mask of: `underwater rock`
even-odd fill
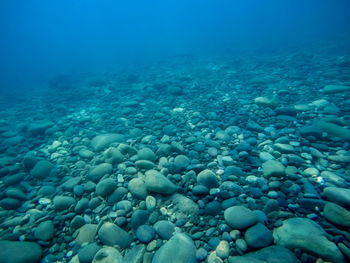
[[[31,263],[35,263],[39,262],[42,256],[42,250],[40,246],[36,243],[32,242],[30,242],[10,241],[0,240],[0,262],[11,262],[18,263],[22,262]]]
[[[117,142],[124,142],[125,140],[125,136],[121,134],[111,133],[107,134],[103,134],[95,136],[91,141],[91,146],[94,150],[95,151],[100,151],[106,148],[111,144]]]
[[[92,263],[123,263],[123,258],[121,254],[116,248],[112,247],[103,247],[96,253],[92,261]]]
[[[318,224],[311,220],[306,218],[291,218],[283,221],[283,226],[274,229],[273,236],[276,244],[284,246],[290,249],[298,248],[304,251],[312,254],[325,260],[329,260],[333,262],[345,263],[345,260],[342,254],[336,245],[328,240],[325,232]]]
[[[128,248],[130,245],[132,241],[132,237],[127,232],[116,225],[112,223],[106,222],[101,227],[98,232],[98,235],[100,239],[103,244],[109,246],[113,246],[117,245],[122,248]]]
[[[278,103],[278,101],[276,97],[258,97],[254,99],[255,104],[261,107],[269,107],[273,109],[277,107]]]
[[[324,207],[323,214],[326,219],[331,222],[337,225],[348,227],[350,227],[350,212],[344,208],[334,203],[328,202]]]
[[[338,85],[328,85],[324,87],[321,91],[325,93],[326,94],[330,94],[343,92],[350,91],[350,86]]]
[[[234,206],[225,210],[224,214],[224,218],[228,225],[230,225],[233,229],[237,229],[239,230],[248,228],[248,227],[253,225],[256,223],[258,219],[255,213],[249,209],[243,206]]]
[[[148,170],[145,175],[146,175],[145,181],[146,187],[148,191],[157,193],[166,194],[171,194],[177,191],[178,187],[169,180],[169,179],[159,172],[155,170]]]
[[[285,169],[284,165],[280,162],[276,160],[268,160],[262,164],[263,172],[264,176],[267,177],[283,177],[285,174]]]
[[[55,167],[54,166],[51,162],[44,160],[37,162],[33,168],[30,172],[32,176],[38,179],[42,179],[47,178],[50,174],[51,170]]]
[[[196,248],[191,238],[186,235],[182,233],[178,233],[169,240],[162,246],[158,249],[153,258],[152,263],[164,263],[162,262],[175,263],[179,262],[188,263],[196,263]]]

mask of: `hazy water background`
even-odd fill
[[[312,45],[324,42],[346,43],[349,37],[350,27],[350,0],[326,0],[286,1],[260,0],[237,1],[229,0],[212,1],[206,0],[134,1],[77,1],[1,0],[0,5],[0,95],[11,98],[30,94],[32,90],[44,87],[49,79],[59,74],[79,75],[118,70],[136,65],[142,65],[162,59],[185,54],[210,56],[214,54],[225,54],[242,48],[270,52],[283,48]]]

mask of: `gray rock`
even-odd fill
[[[98,196],[105,197],[111,194],[117,187],[117,183],[115,179],[111,178],[107,178],[102,180],[96,185],[96,190],[95,192]]]
[[[234,206],[225,210],[224,214],[224,218],[227,223],[228,224],[234,229],[244,229],[257,223],[258,218],[254,212],[247,208],[242,206]]]
[[[254,99],[255,104],[261,107],[269,107],[273,109],[278,105],[278,101],[276,97],[272,96],[267,96],[269,97],[258,97]]]
[[[216,254],[216,255],[222,259],[224,259],[228,258],[230,251],[229,243],[225,240],[222,240],[216,248],[215,250]]]
[[[116,248],[112,247],[103,247],[96,253],[92,261],[92,263],[121,263],[123,262],[123,258],[121,254]]]
[[[91,168],[88,175],[87,176],[88,179],[91,180],[96,183],[105,175],[111,173],[113,169],[113,167],[111,164],[107,163],[102,163]]]
[[[86,198],[81,198],[77,203],[75,207],[75,212],[77,213],[81,213],[85,211],[88,207],[89,200]]]
[[[61,211],[65,210],[69,208],[73,205],[75,205],[76,202],[74,198],[69,196],[55,196],[54,200],[53,198],[53,203],[56,210]]]
[[[340,85],[326,85],[322,90],[325,94],[329,94],[340,93],[340,92],[342,93],[348,91],[350,91],[350,86]]]
[[[35,230],[34,233],[35,238],[43,241],[47,241],[51,240],[54,236],[54,231],[55,231],[53,223],[51,220],[49,220],[47,221],[41,222]]]
[[[252,252],[248,253],[243,256],[234,256],[229,258],[229,263],[298,263],[300,262],[294,254],[293,252],[286,248],[282,246],[278,246],[274,245]]]
[[[260,223],[259,223],[247,229],[247,230],[245,234],[245,239],[249,247],[256,248],[261,248],[266,247],[271,244],[273,240],[273,236],[271,231],[264,225]]]
[[[155,231],[153,227],[148,225],[140,225],[136,230],[136,237],[143,243],[147,243],[151,241],[154,237],[155,235]]]
[[[132,214],[130,224],[133,229],[136,229],[141,225],[145,224],[148,220],[150,215],[148,211],[139,209],[132,212],[134,213]]]
[[[140,149],[137,153],[138,160],[147,160],[153,162],[156,160],[156,156],[152,150],[148,148],[144,148]]]
[[[313,125],[320,127],[323,131],[327,132],[329,136],[333,137],[337,137],[341,138],[345,140],[350,140],[350,130],[336,124],[332,123],[322,120],[314,120]]]
[[[42,250],[40,246],[36,243],[32,242],[28,242],[10,241],[0,240],[0,262],[15,263],[38,263],[42,256]]]
[[[344,208],[334,203],[328,202],[325,206],[323,212],[324,217],[329,221],[337,225],[348,227],[350,227],[350,212]]]
[[[185,234],[180,233],[175,235],[161,247],[158,250],[155,254],[153,258],[152,263],[165,263],[163,262],[172,263],[196,263],[196,248],[192,240]]]
[[[79,153],[78,153],[81,158],[88,159],[90,160],[91,159],[94,157],[95,153],[87,149],[83,148],[79,150]]]
[[[333,262],[338,262],[340,263],[345,262],[344,258],[342,254],[336,245],[328,240],[325,232],[318,224],[311,220],[306,218],[291,218],[283,221],[283,226],[274,229],[273,234],[274,240],[276,244],[292,249],[297,248],[321,258]]]
[[[103,134],[95,136],[91,141],[91,146],[94,150],[95,151],[100,151],[106,148],[111,144],[117,142],[124,142],[125,140],[125,136],[121,134],[109,133],[111,134]]]
[[[164,194],[169,194],[173,193],[177,190],[177,186],[174,184],[167,178],[162,174],[159,172],[155,170],[150,170],[145,173],[146,177],[145,182],[147,190],[152,192]]]
[[[94,241],[96,235],[97,229],[97,225],[95,224],[85,224],[77,230],[76,231],[74,235],[75,236],[76,234],[75,242],[80,245],[85,243],[89,243]]]
[[[92,243],[85,246],[78,251],[78,255],[79,261],[81,263],[88,263],[92,262],[93,259],[96,254],[96,253],[102,248],[95,243]]]
[[[124,156],[117,148],[111,147],[104,152],[104,156],[105,158],[107,163],[116,164],[123,162],[125,157]]]
[[[146,247],[144,244],[140,244],[132,247],[125,255],[123,261],[123,263],[142,263],[143,261],[143,257],[146,251]]]
[[[146,160],[139,160],[135,161],[135,166],[140,169],[150,170],[151,169],[155,168],[156,166],[153,162]]]
[[[116,225],[112,223],[108,222],[105,222],[101,227],[98,232],[98,235],[100,239],[103,244],[109,246],[113,246],[117,245],[122,248],[128,248],[132,242],[132,238],[127,232]]]
[[[214,188],[219,186],[218,180],[216,176],[211,170],[207,169],[206,169],[202,171],[197,175],[197,183],[205,186],[210,189],[210,188]]]
[[[161,221],[156,222],[153,227],[159,236],[164,240],[169,240],[172,236],[174,232],[175,228],[174,224],[169,221],[163,220],[159,220]]]
[[[301,136],[304,137],[312,136],[316,138],[321,138],[322,136],[322,129],[319,127],[312,125],[308,125],[300,128],[299,131]]]
[[[146,198],[148,193],[147,190],[145,183],[141,178],[134,178],[130,180],[128,184],[128,188],[132,195],[137,198],[143,200]]]
[[[323,191],[323,196],[328,200],[338,204],[342,206],[350,207],[350,189],[345,188],[331,187],[326,187]]]
[[[269,160],[262,164],[263,172],[264,176],[267,177],[283,177],[285,174],[285,168],[283,164],[276,160]]]
[[[30,172],[32,176],[38,179],[42,179],[47,178],[50,174],[51,171],[54,167],[54,165],[48,161],[44,160],[37,162],[33,168]]]
[[[191,199],[186,197],[186,196],[176,193],[169,198],[169,199],[172,203],[174,206],[173,211],[174,209],[175,216],[175,218],[177,213],[181,213],[188,216],[189,215],[193,216],[197,214],[199,212],[199,208],[197,204]]]
[[[42,135],[44,134],[46,130],[54,125],[54,123],[48,120],[43,120],[39,121],[33,122],[28,125],[28,130],[30,134],[35,136]]]
[[[21,202],[19,200],[12,198],[5,198],[0,201],[0,207],[4,208],[2,209],[10,210],[14,210],[20,207],[21,206]]]

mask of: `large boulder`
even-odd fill
[[[36,243],[32,242],[28,242],[10,241],[0,240],[0,262],[15,263],[38,263],[42,256],[42,250],[40,246]]]
[[[274,229],[273,234],[275,243],[278,245],[284,246],[290,249],[299,249],[328,261],[334,262],[341,263],[345,262],[343,255],[335,244],[326,238],[326,232],[318,224],[311,220],[306,218],[291,218],[284,221],[282,226]]]

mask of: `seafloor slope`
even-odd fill
[[[177,56],[155,64],[94,76],[60,76],[51,81],[46,89],[33,90],[12,102],[8,101],[1,104],[0,149],[0,262],[97,262],[181,262],[280,263],[328,261],[338,263],[350,260],[350,128],[350,60],[345,50],[329,44],[306,49],[287,49],[274,52],[253,51],[214,57]]]

